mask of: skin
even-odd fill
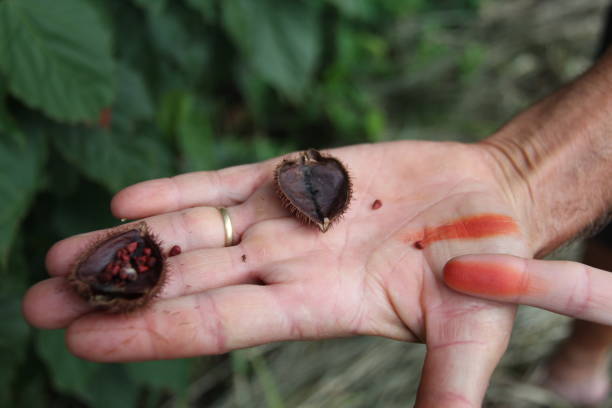
[[[47,268],[52,277],[32,287],[23,301],[24,315],[32,325],[43,328],[67,328],[66,341],[73,354],[94,361],[134,361],[213,354],[279,340],[317,339],[353,335],[378,335],[400,340],[426,343],[427,351],[416,407],[480,407],[491,374],[507,346],[516,308],[508,302],[526,303],[604,324],[612,323],[612,302],[603,292],[612,288],[609,275],[574,263],[551,264],[522,259],[545,253],[586,227],[606,211],[612,202],[611,174],[608,136],[612,130],[612,102],[607,91],[612,74],[609,57],[582,78],[530,109],[483,143],[471,145],[406,141],[347,147],[329,152],[350,166],[356,195],[342,221],[323,234],[290,218],[274,194],[271,173],[280,159],[213,172],[189,174],[137,184],[117,193],[111,207],[117,218],[143,218],[164,242],[180,245],[184,252],[169,259],[170,278],[159,299],[148,308],[129,315],[110,315],[94,311],[66,287],[65,277],[75,257],[102,231],[84,234],[58,242],[47,254]],[[526,277],[541,281],[542,292],[493,290],[499,283],[469,285],[470,279],[463,278],[462,294],[443,283],[446,263],[465,254],[490,254],[452,261],[488,264],[488,269],[507,271],[503,286]],[[440,239],[416,249],[414,241],[450,221],[480,217],[487,213],[508,218],[516,227],[511,232]],[[219,206],[227,207],[239,242],[223,249],[224,238]],[[379,198],[385,205],[372,213],[372,202]],[[453,276],[451,262],[446,277]],[[560,273],[565,279],[553,279]]]

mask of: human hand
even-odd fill
[[[103,231],[74,236],[58,243],[47,254],[47,268],[53,277],[32,287],[24,299],[24,313],[29,322],[41,328],[67,328],[66,343],[76,356],[98,361],[128,361],[175,358],[217,353],[279,340],[317,339],[356,335],[377,335],[400,340],[425,342],[428,349],[417,406],[463,407],[480,405],[492,372],[507,345],[516,307],[463,295],[445,286],[442,277],[443,266],[452,258],[471,253],[506,253],[527,257],[534,251],[524,236],[526,218],[501,181],[499,172],[483,146],[453,143],[395,142],[339,148],[332,153],[348,166],[354,183],[354,199],[344,219],[324,234],[291,218],[276,197],[272,183],[272,171],[280,159],[213,172],[187,174],[168,179],[152,180],[126,188],[113,198],[112,209],[117,218],[143,218],[162,241],[182,246],[183,254],[169,259],[170,276],[158,299],[149,307],[131,314],[115,315],[94,311],[71,291],[64,278],[78,254]],[[224,248],[224,232],[217,206],[227,207],[240,243]],[[380,210],[371,208],[375,199],[383,202]]]

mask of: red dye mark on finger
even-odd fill
[[[474,261],[451,261],[444,267],[444,279],[448,286],[459,291],[471,294],[476,294],[488,296],[496,296],[505,297],[522,295],[538,291],[528,277],[520,270],[515,267],[498,263],[494,263]]]
[[[414,246],[418,249],[423,249],[436,241],[452,239],[473,239],[504,235],[511,235],[519,232],[519,229],[515,221],[510,216],[495,214],[483,214],[459,219],[451,223],[433,228],[425,228],[423,238],[415,242]]]
[[[381,208],[382,207],[382,203],[381,201],[377,199],[372,203],[371,208],[373,210],[377,210]]]

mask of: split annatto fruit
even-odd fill
[[[335,158],[327,155],[323,155],[314,148],[301,153],[296,160],[285,160],[277,166],[275,173],[276,187],[282,202],[290,211],[294,215],[303,222],[316,224],[322,232],[326,232],[333,223],[338,220],[347,209],[351,200],[352,190],[351,181],[348,172],[343,164]]]
[[[115,230],[95,243],[83,253],[73,267],[68,279],[79,295],[88,301],[92,306],[112,312],[128,312],[145,305],[159,292],[165,281],[166,275],[166,258],[162,253],[160,245],[157,240],[149,231],[146,223],[142,222],[134,225],[128,225]]]

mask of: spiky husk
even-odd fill
[[[327,154],[322,154],[313,148],[300,153],[297,159],[284,159],[276,168],[274,172],[275,187],[282,204],[296,219],[305,224],[315,224],[322,232],[326,232],[329,228],[340,220],[348,208],[352,199],[353,189],[350,174],[345,165],[339,159]],[[299,206],[283,189],[279,178],[281,170],[288,165],[298,164],[301,160],[302,162],[313,161],[318,161],[322,163],[328,161],[332,161],[336,163],[346,179],[346,189],[341,207],[333,214],[329,217],[327,223],[325,224],[315,219],[301,209]]]
[[[130,312],[146,306],[159,294],[168,277],[166,258],[161,249],[161,244],[158,238],[150,232],[148,226],[144,221],[136,224],[124,225],[113,229],[90,244],[88,248],[82,252],[72,267],[68,279],[69,284],[73,287],[78,295],[88,301],[94,308],[112,313],[119,313]],[[107,293],[102,293],[93,287],[91,282],[87,282],[79,272],[84,264],[91,258],[93,254],[110,241],[130,232],[136,230],[145,243],[154,248],[156,258],[160,260],[157,267],[159,274],[157,279],[147,290],[137,296],[125,296]]]

